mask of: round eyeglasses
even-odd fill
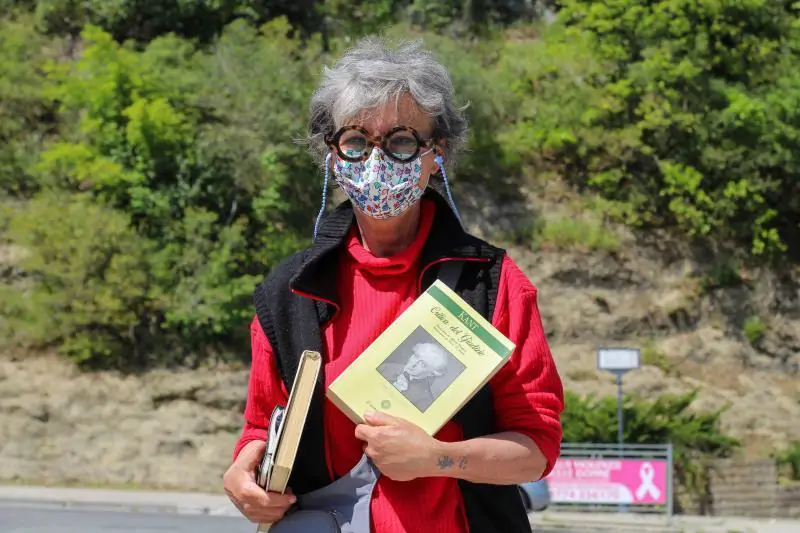
[[[389,158],[400,163],[406,163],[414,160],[419,156],[423,148],[429,148],[434,144],[434,138],[422,139],[418,132],[413,128],[405,126],[398,126],[393,128],[383,136],[376,137],[371,135],[365,128],[355,125],[341,127],[333,136],[326,137],[326,142],[328,146],[335,149],[339,157],[350,162],[359,162],[367,159],[375,146],[380,147]]]

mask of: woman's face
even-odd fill
[[[372,135],[376,137],[384,135],[392,129],[398,126],[407,126],[415,129],[423,140],[429,139],[432,132],[432,124],[428,115],[420,109],[409,95],[405,94],[399,98],[391,100],[385,104],[373,110],[367,111],[342,125],[358,125],[364,128]],[[427,186],[430,175],[438,171],[438,165],[435,161],[436,152],[424,147],[420,159],[422,170],[419,186],[423,189]]]

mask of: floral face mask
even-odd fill
[[[337,158],[334,167],[334,177],[351,200],[361,211],[376,219],[384,219],[399,216],[420,200],[424,192],[424,188],[420,187],[422,168],[421,157],[429,152],[425,152],[411,162],[402,163],[391,160],[380,148],[374,148],[366,161],[351,162]]]

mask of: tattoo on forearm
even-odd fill
[[[441,456],[438,460],[438,467],[443,470],[450,468],[456,464],[454,460],[450,456],[444,455],[446,456]],[[464,470],[467,465],[467,457],[461,457],[458,461],[457,465],[460,470]]]
[[[451,467],[454,463],[454,462],[451,457],[444,455],[446,456],[441,456],[438,461],[438,465],[440,469],[446,469]]]

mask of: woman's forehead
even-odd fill
[[[374,134],[382,134],[399,125],[412,127],[422,134],[429,134],[431,127],[431,120],[427,113],[420,108],[409,95],[405,94],[396,99],[391,99],[387,102],[373,109],[363,111],[352,123],[356,123]]]

